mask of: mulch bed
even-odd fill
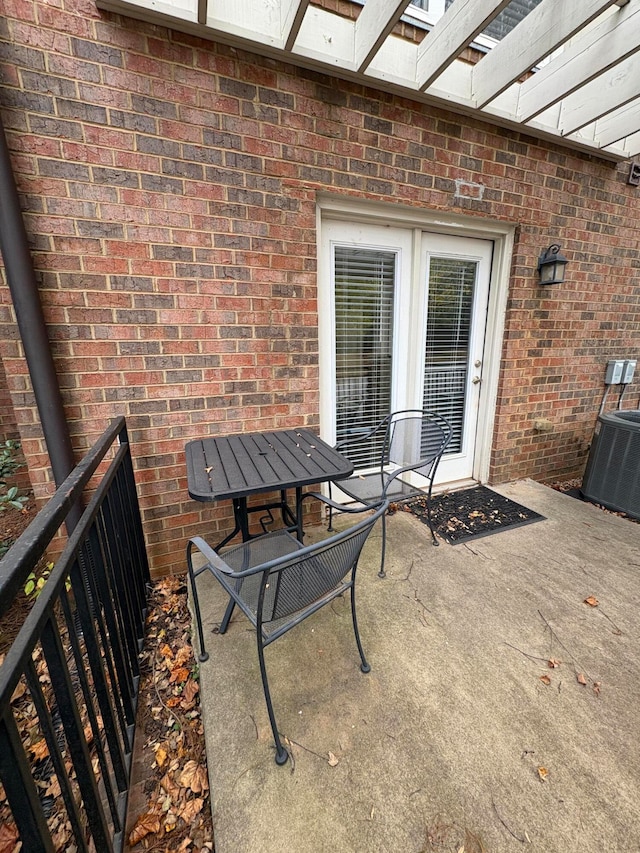
[[[151,850],[161,853],[210,853],[214,850],[212,813],[210,803],[204,730],[201,716],[198,667],[191,643],[191,617],[187,601],[186,577],[173,576],[154,582],[149,595],[144,649],[142,653],[134,754],[124,853]]]
[[[436,533],[451,544],[457,544],[488,535],[503,530],[520,526],[544,519],[541,515],[483,486],[437,496],[432,499],[432,520]],[[407,505],[411,512],[423,522],[427,524],[427,505],[426,498],[421,498]]]

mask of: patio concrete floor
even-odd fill
[[[277,767],[261,686],[254,636],[242,614],[236,612],[226,636],[210,633],[224,612],[225,597],[210,576],[198,579],[209,659],[201,668],[201,684],[217,853],[391,853],[539,851],[550,853],[640,851],[640,526],[529,480],[492,488],[545,516],[546,520],[462,544],[431,546],[427,527],[409,513],[399,512],[388,519],[387,579],[377,578],[380,529],[367,542],[358,573],[357,596],[361,635],[372,672],[362,675],[352,631],[348,601],[337,600],[267,649],[266,656],[279,730],[292,744],[294,762]],[[599,600],[596,608],[583,603],[589,595]]]

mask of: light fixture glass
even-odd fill
[[[565,276],[565,268],[568,262],[567,258],[561,254],[559,244],[553,244],[540,255],[538,263],[538,271],[540,278],[540,284],[547,286],[564,282]]]

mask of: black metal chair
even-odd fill
[[[422,410],[405,410],[392,413],[370,430],[344,438],[334,447],[367,473],[358,473],[347,479],[333,482],[348,496],[365,505],[376,505],[381,499],[399,503],[426,493],[428,522],[434,546],[439,544],[434,531],[431,514],[431,494],[438,465],[450,440],[452,431],[446,419],[436,413]],[[381,563],[378,575],[385,578],[386,519],[383,515]],[[330,507],[329,516],[329,530],[331,530],[332,512]]]
[[[191,539],[187,547],[187,561],[200,644],[199,661],[207,660],[195,577],[209,570],[231,597],[218,633],[225,634],[234,606],[238,606],[256,629],[258,654],[263,689],[276,749],[275,762],[280,765],[287,761],[288,753],[280,741],[267,676],[264,653],[266,647],[322,607],[349,590],[354,633],[361,660],[361,672],[369,672],[370,668],[362,648],[356,619],[355,588],[356,569],[362,548],[375,523],[388,507],[386,501],[370,512],[371,507],[348,511],[366,515],[362,520],[344,531],[311,545],[305,546],[285,530],[274,531],[254,538],[218,554],[199,536]],[[345,511],[342,507],[317,494],[311,493],[303,498],[314,498],[332,506],[332,510]],[[197,568],[193,566],[194,548],[205,557],[205,564]]]

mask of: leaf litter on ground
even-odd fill
[[[199,673],[191,642],[191,619],[187,604],[187,589],[184,577],[172,576],[155,582],[150,592],[144,649],[141,658],[141,674],[136,737],[142,739],[141,755],[145,784],[146,800],[137,808],[127,839],[131,853],[148,849],[186,853],[202,853],[213,850],[213,833],[204,734],[199,701]]]

